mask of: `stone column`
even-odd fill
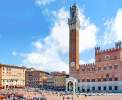
[[[77,92],[75,90],[76,86],[75,88],[75,82],[73,80],[73,93]]]
[[[68,88],[67,84],[68,85],[66,81],[66,86],[65,85],[66,91],[67,93],[68,89],[66,88]]]

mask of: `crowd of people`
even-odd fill
[[[6,89],[0,90],[0,94],[1,96],[0,100],[103,100],[105,98],[109,98],[105,100],[122,100],[122,99],[115,99],[117,98],[121,98],[122,96],[122,95],[118,94],[120,95],[116,95],[114,94],[110,96],[110,94],[105,95],[105,93],[103,94],[99,94],[101,93],[97,94],[95,93],[94,95],[93,93],[91,94],[86,93],[82,94],[84,93],[80,94],[82,93],[76,94],[71,94],[64,92],[55,91],[51,91],[36,89],[24,88],[26,89]],[[1,99],[2,98],[4,99]],[[100,99],[101,98],[103,99]]]
[[[41,90],[37,89],[39,90],[35,89],[29,89],[25,88],[27,89],[4,89],[0,91],[0,95],[5,97],[4,98],[3,100],[5,99],[6,100],[68,100],[66,99],[70,100],[73,100],[73,95],[69,95],[64,93],[64,92],[53,91]],[[1,98],[0,100],[2,100]]]
[[[43,98],[44,96],[41,91],[41,93],[39,92],[34,91],[36,90],[28,89],[2,89],[1,91],[0,89],[0,94],[2,98],[4,95],[5,100],[38,100],[35,98]]]

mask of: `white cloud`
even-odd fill
[[[56,0],[35,0],[36,4],[40,5],[38,6],[42,6],[49,5],[51,3],[55,1]]]
[[[116,41],[121,40],[122,40],[122,27],[121,29],[122,23],[122,18],[121,20],[122,16],[122,9],[118,9],[118,10],[115,17],[107,20],[104,25],[107,27],[104,34],[104,39],[103,40],[105,45],[108,44],[110,44]]]
[[[33,43],[33,46],[37,49],[41,49],[43,45],[42,46],[41,42],[37,41]]]
[[[58,11],[60,12],[55,12],[54,15],[56,19],[55,21],[56,21],[53,28],[52,27],[51,33],[51,37],[52,37],[55,42],[56,40],[58,47],[59,45],[59,49],[62,50],[60,51],[66,53],[68,50],[69,46],[68,41],[69,43],[69,33],[68,35],[69,31],[67,23],[68,15],[69,17],[67,10],[66,12],[63,8]]]
[[[13,51],[12,54],[14,56],[18,55],[17,54],[17,52]]]
[[[31,52],[24,55],[24,63],[28,65],[37,67],[43,70],[58,71],[64,71],[68,72],[68,63],[66,60],[66,55],[68,54],[69,50],[69,31],[67,23],[67,20],[69,16],[68,12],[63,8],[60,9],[60,10],[53,12],[54,17],[55,21],[55,22],[51,30],[49,35],[47,37],[46,36],[42,42],[38,41],[33,43],[35,50],[34,50]],[[92,23],[90,21],[83,13],[80,9],[81,30],[80,31],[80,53],[87,49],[92,48],[95,46],[96,42],[96,38],[95,36],[97,31],[97,27]],[[37,50],[38,49],[40,50]]]
[[[95,59],[92,58],[86,61],[81,59],[80,59],[79,63],[82,64],[95,63]]]
[[[82,64],[86,64],[87,62],[83,60],[80,60],[79,63]]]
[[[38,52],[36,51],[31,52],[33,53],[29,53],[25,55],[25,59],[24,61],[25,63],[30,65],[33,66],[40,68],[40,70],[57,71],[57,70],[60,71],[68,70],[68,66],[65,62],[65,61],[62,60],[58,53],[58,52],[57,48],[53,47],[55,45],[50,46],[52,45],[49,46],[46,44],[43,45],[44,50]],[[44,46],[45,45],[47,46]]]
[[[84,50],[89,49],[95,47],[96,43],[96,33],[98,29],[95,24],[91,23],[88,18],[87,19],[83,13],[80,13],[81,28],[80,31],[80,52],[81,54]]]
[[[91,63],[95,63],[95,59],[93,58],[92,58],[87,62]]]
[[[122,26],[121,28],[122,24],[122,9],[119,9],[115,18],[114,21],[112,28],[112,31],[116,33],[115,34],[117,35],[117,40],[122,40]]]

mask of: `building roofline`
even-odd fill
[[[9,64],[0,64],[0,66],[9,67],[13,68],[17,68],[26,69],[26,67],[24,66],[20,66]]]

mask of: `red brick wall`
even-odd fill
[[[93,78],[94,79],[97,81],[99,80],[97,79],[101,79],[102,82],[104,77],[105,79],[107,74],[108,76],[109,74],[108,78],[112,78],[112,82],[113,80],[114,82],[115,78],[118,78],[118,80],[122,80],[122,62],[120,58],[121,49],[117,49],[119,50],[115,50],[110,52],[104,52],[97,54],[96,55],[96,60],[95,64],[88,64],[80,65],[80,70],[78,71],[74,70],[76,69],[72,67],[71,69],[70,67],[71,73],[71,75],[76,78],[81,80],[82,81],[83,79],[88,80],[86,79],[90,79],[90,82]],[[107,55],[111,56],[111,59],[107,60],[105,60],[105,56]],[[115,65],[118,65],[117,69],[116,67],[115,69]],[[101,61],[98,61],[99,58],[101,58]],[[109,67],[112,66],[112,68]],[[101,70],[98,69],[101,68]]]

